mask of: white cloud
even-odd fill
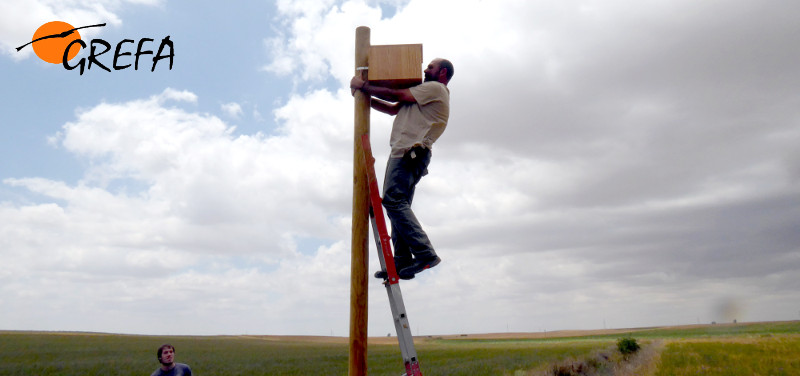
[[[277,37],[264,41],[273,56],[272,62],[264,66],[265,70],[281,75],[291,75],[298,80],[309,80],[317,82],[330,75],[340,79],[352,74],[354,68],[352,60],[354,43],[341,43],[346,40],[352,41],[355,34],[354,30],[361,23],[378,23],[380,19],[380,9],[372,8],[359,1],[349,1],[335,6],[332,1],[280,1],[277,8],[284,17],[280,21],[286,28]],[[341,50],[346,46],[347,50]]]
[[[157,95],[152,96],[150,100],[154,100],[157,103],[162,104],[168,101],[172,101],[193,103],[197,103],[197,97],[195,94],[185,90],[178,90],[171,88],[166,88],[163,92]]]
[[[228,116],[233,118],[237,118],[242,115],[243,111],[241,105],[237,103],[233,102],[229,103],[223,104],[221,106],[221,110]]]
[[[4,184],[26,188],[45,197],[47,203],[0,207],[5,259],[15,258],[4,263],[5,272],[25,271],[32,284],[20,292],[7,291],[12,302],[31,290],[54,291],[35,280],[35,276],[50,275],[47,281],[60,280],[63,285],[80,284],[82,280],[116,281],[89,294],[92,305],[116,298],[110,287],[128,291],[127,300],[144,304],[158,297],[158,286],[169,286],[168,293],[202,300],[217,295],[244,304],[230,295],[229,288],[244,296],[266,294],[256,300],[266,308],[278,303],[278,317],[291,318],[291,312],[304,309],[301,303],[324,290],[306,288],[289,281],[299,273],[320,287],[347,276],[348,256],[340,238],[349,229],[345,215],[349,195],[347,187],[350,165],[332,145],[345,140],[346,125],[336,122],[338,99],[320,91],[322,105],[315,111],[305,110],[303,123],[287,122],[285,132],[272,136],[260,134],[233,137],[232,128],[216,117],[188,112],[172,105],[175,100],[193,102],[198,98],[192,93],[168,89],[156,96],[124,103],[103,103],[79,113],[75,121],[67,123],[58,138],[65,149],[90,161],[93,167],[82,182],[74,186],[43,178],[5,179]],[[319,248],[297,249],[298,241],[318,238]],[[275,322],[263,328],[273,331],[285,330]],[[303,99],[295,98],[287,106],[303,106]],[[331,304],[324,298],[317,296],[323,304]],[[109,322],[106,330],[116,331]]]

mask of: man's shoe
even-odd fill
[[[413,264],[407,267],[400,270],[398,274],[400,278],[406,280],[414,278],[415,274],[427,269],[434,267],[442,261],[438,256],[434,256],[430,258],[419,260],[415,260]]]
[[[388,280],[388,273],[386,272],[387,271],[381,270],[374,273],[374,277],[378,279]],[[402,279],[406,279],[406,280],[415,278],[414,277],[413,275],[409,278],[400,278]]]
[[[413,261],[409,258],[399,258],[395,257],[394,260],[395,264],[395,268],[399,275],[399,271],[403,269],[413,265]],[[374,277],[380,279],[388,280],[388,274],[386,270],[381,270],[374,273]],[[409,279],[413,278],[413,275],[411,278],[407,278]]]

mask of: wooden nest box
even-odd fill
[[[407,88],[420,84],[422,81],[422,44],[403,44],[401,45],[374,45],[369,47],[368,56],[369,67],[368,74],[368,81],[372,84],[393,88]]]

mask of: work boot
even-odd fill
[[[406,280],[414,278],[415,274],[427,269],[434,267],[441,262],[441,258],[435,255],[427,258],[415,260],[413,264],[400,270],[398,274],[400,278]]]

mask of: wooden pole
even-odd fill
[[[370,132],[370,98],[360,91],[356,91],[354,97],[355,102],[354,125],[354,149],[352,229],[351,250],[351,273],[349,367],[349,376],[367,376],[367,338],[368,316],[367,310],[368,296],[368,275],[369,197],[361,136]],[[368,27],[361,26],[356,29],[355,54],[355,63],[356,73],[367,79],[367,70],[357,68],[368,66],[368,55],[370,44],[370,31]]]

